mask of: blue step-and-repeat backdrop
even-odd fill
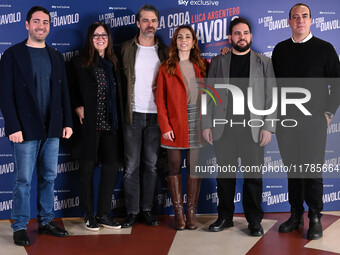
[[[288,14],[290,7],[294,5],[297,1],[260,0],[256,1],[244,0],[170,0],[166,1],[152,0],[147,1],[133,0],[120,1],[116,0],[85,0],[79,1],[55,0],[0,0],[0,58],[7,48],[23,40],[27,37],[25,22],[27,11],[34,5],[40,5],[46,7],[51,13],[52,22],[50,34],[47,39],[48,44],[62,53],[66,63],[74,56],[79,54],[85,37],[88,25],[96,21],[104,21],[111,29],[114,43],[117,45],[135,35],[137,31],[135,15],[140,6],[147,3],[156,6],[160,12],[159,28],[157,34],[165,44],[169,45],[175,28],[183,24],[188,24],[193,27],[199,39],[199,45],[202,52],[202,57],[209,59],[218,54],[221,47],[229,46],[227,40],[229,24],[233,17],[239,16],[247,18],[251,23],[253,31],[253,42],[252,49],[264,55],[271,57],[273,49],[277,43],[290,37],[291,33],[288,23]],[[77,178],[79,167],[79,163],[70,159],[70,145],[67,141],[63,141],[59,152],[58,175],[55,186],[54,209],[57,217],[81,216],[82,212],[79,207],[78,183]],[[340,9],[339,0],[328,0],[320,1],[314,0],[305,2],[311,7],[313,23],[311,29],[314,35],[332,43],[338,53],[340,53],[340,43],[339,39],[340,25]],[[9,219],[12,205],[12,190],[14,175],[13,153],[12,146],[4,132],[4,121],[0,111],[0,219]],[[265,212],[289,211],[287,184],[286,178],[264,178],[262,205]],[[327,146],[325,156],[325,164],[331,166],[340,166],[340,115],[339,110],[328,129]],[[155,197],[155,210],[161,214],[172,214],[173,210],[169,196],[165,179],[166,173],[166,161],[161,158],[159,166],[159,180]],[[198,213],[215,213],[218,201],[215,179],[203,179],[198,207]],[[324,210],[340,210],[340,182],[338,178],[324,179]],[[124,215],[124,193],[122,187],[122,179],[123,171],[119,175],[112,199],[112,210],[117,215]],[[265,165],[278,166],[282,163],[275,136],[273,140],[265,149]],[[242,212],[242,177],[237,183],[235,199],[236,212]],[[34,175],[32,184],[31,197],[31,216],[36,218],[36,175]],[[211,148],[207,147],[205,153],[211,156],[206,159],[206,163],[211,164],[215,162]],[[94,182],[98,183],[100,169],[97,169]],[[183,166],[183,180],[186,180],[185,160]]]

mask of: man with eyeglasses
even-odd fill
[[[297,78],[295,79],[278,79],[278,86],[303,87],[310,92],[311,98],[304,106],[311,115],[305,115],[295,107],[287,108],[287,112],[284,118],[297,120],[297,127],[283,127],[279,125],[277,129],[277,139],[283,163],[290,169],[297,169],[288,173],[288,187],[289,201],[291,208],[291,217],[279,227],[279,232],[286,233],[302,228],[304,224],[304,200],[309,208],[308,216],[310,221],[306,239],[316,240],[322,237],[321,212],[323,208],[323,181],[322,172],[309,170],[320,165],[323,169],[326,141],[327,129],[339,105],[340,97],[340,86],[339,82],[340,72],[340,65],[338,56],[333,46],[329,43],[313,36],[310,30],[312,22],[310,8],[305,4],[299,3],[290,8],[288,21],[292,31],[292,37],[276,45],[272,57],[276,78]],[[330,92],[327,85],[331,85]]]
[[[36,6],[29,10],[26,20],[26,28],[28,32],[28,39],[9,48],[1,58],[0,67],[0,106],[5,122],[5,131],[13,145],[14,155],[14,180],[12,218],[13,237],[15,245],[26,246],[31,244],[26,231],[26,226],[30,218],[30,194],[32,175],[37,164],[38,188],[38,232],[60,237],[67,236],[68,232],[61,228],[53,221],[54,189],[54,181],[57,176],[57,168],[60,136],[67,139],[72,135],[72,120],[64,60],[60,53],[46,45],[45,40],[50,30],[50,16],[49,11],[42,7]]]
[[[157,219],[151,213],[157,178],[156,166],[158,153],[160,145],[160,131],[158,125],[154,91],[155,87],[155,79],[160,65],[168,56],[168,48],[158,40],[155,36],[159,22],[159,12],[153,5],[144,5],[138,11],[136,17],[136,21],[139,32],[137,36],[123,43],[121,47],[121,54],[124,74],[126,82],[122,84],[126,91],[125,100],[126,100],[125,117],[125,136],[124,140],[126,167],[124,177],[125,203],[127,211],[127,216],[122,224],[123,228],[132,227],[136,219],[137,214],[142,210],[141,216],[148,225],[153,226],[159,226]],[[143,172],[140,179],[140,167]]]

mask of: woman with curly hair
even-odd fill
[[[185,228],[192,230],[197,229],[196,214],[196,208],[198,200],[200,187],[200,178],[196,177],[190,175],[190,165],[198,161],[199,153],[199,149],[201,145],[199,133],[200,117],[200,94],[196,78],[201,78],[205,76],[206,72],[205,62],[200,57],[200,51],[197,44],[197,38],[191,26],[184,25],[177,28],[174,34],[170,47],[169,54],[169,58],[161,65],[157,82],[157,91],[156,100],[158,116],[158,120],[161,131],[161,146],[167,150],[169,173],[167,179],[170,194],[174,208],[176,230],[182,230]],[[184,214],[181,175],[182,150],[186,150],[188,176],[187,177],[187,201],[186,224]]]

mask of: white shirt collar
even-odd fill
[[[294,43],[304,43],[311,39],[313,37],[311,31],[306,38],[300,42],[298,42],[294,41],[293,36],[291,38]]]

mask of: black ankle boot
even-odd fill
[[[319,213],[317,214],[315,214],[310,217],[309,228],[307,232],[307,239],[311,240],[315,240],[320,239],[323,235],[321,220],[321,214]]]
[[[305,225],[304,224],[303,212],[299,212],[295,210],[292,209],[291,215],[289,219],[285,222],[281,224],[279,228],[279,232],[284,233],[292,232],[293,230],[301,228]]]

